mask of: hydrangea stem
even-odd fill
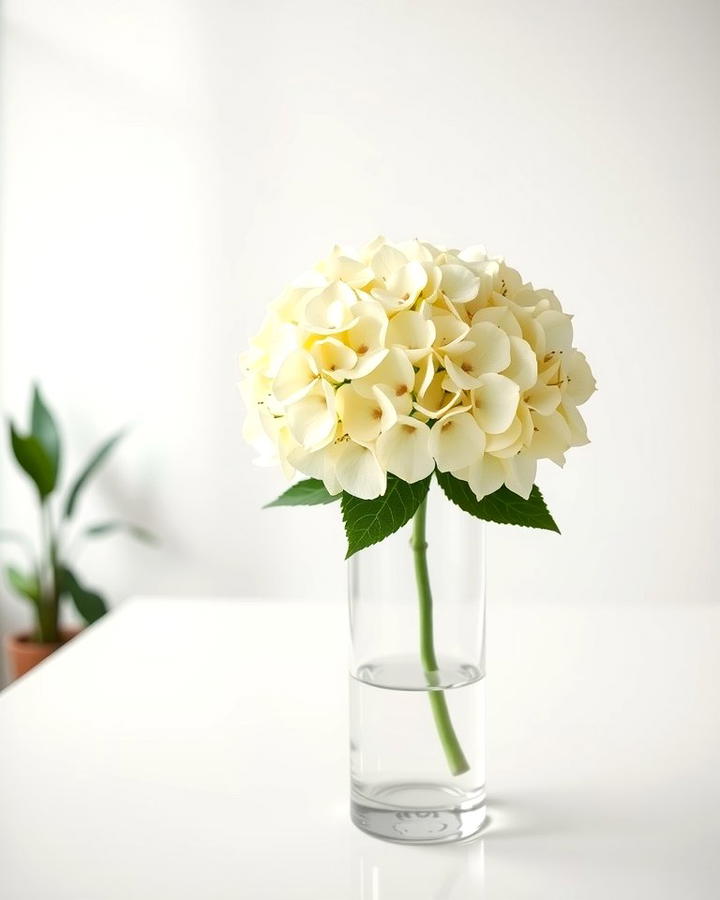
[[[411,545],[414,556],[415,573],[419,605],[420,633],[420,654],[422,664],[428,684],[431,688],[428,695],[435,724],[452,775],[459,775],[468,771],[470,767],[461,747],[450,717],[444,690],[435,686],[440,683],[437,658],[434,644],[433,605],[427,559],[426,520],[427,508],[427,497],[422,502],[414,516]]]

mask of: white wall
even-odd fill
[[[75,466],[93,443],[120,424],[132,423],[132,435],[100,481],[86,514],[118,511],[160,532],[163,548],[149,551],[120,538],[86,552],[81,570],[116,601],[134,592],[326,596],[340,602],[344,589],[343,542],[337,510],[259,511],[283,484],[279,474],[253,468],[241,438],[236,356],[261,319],[263,304],[335,242],[359,243],[382,231],[396,240],[416,235],[453,246],[483,241],[540,286],[553,287],[575,319],[577,342],[593,363],[601,390],[586,408],[593,445],[573,452],[564,473],[549,464],[538,479],[563,530],[563,537],[495,527],[491,535],[491,603],[532,596],[573,598],[582,603],[713,600],[718,573],[717,376],[718,303],[715,276],[718,200],[718,8],[709,2],[472,2],[224,2],[220,0],[5,0],[2,38],[2,251],[0,375],[3,414],[23,415],[29,383],[36,375],[64,422]],[[30,490],[17,480],[2,449],[2,524],[31,522]],[[5,596],[1,615],[7,629],[22,619],[23,606]]]

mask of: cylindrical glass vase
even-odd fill
[[[480,830],[485,818],[485,714],[484,655],[485,606],[484,599],[485,561],[483,524],[451,503],[435,484],[412,520],[392,536],[352,557],[349,564],[349,593],[351,637],[350,704],[351,786],[351,816],[357,827],[376,836],[403,843],[437,843],[466,839]]]

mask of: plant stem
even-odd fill
[[[58,587],[56,580],[56,540],[53,531],[51,512],[48,502],[44,501],[41,508],[43,535],[43,554],[44,570],[40,574],[40,590],[38,603],[37,638],[39,642],[48,643],[58,642],[58,630],[59,606]]]
[[[461,747],[452,723],[443,689],[438,687],[439,681],[438,666],[434,643],[432,597],[427,560],[426,519],[427,507],[427,497],[422,502],[414,516],[411,543],[414,556],[415,573],[419,605],[420,631],[420,657],[428,684],[431,688],[428,695],[435,724],[452,775],[459,775],[468,771],[470,767]]]
[[[41,597],[37,606],[37,625],[36,640],[40,643],[55,643],[58,639],[57,619],[52,605],[47,602],[45,598]]]

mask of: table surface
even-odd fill
[[[514,605],[489,609],[488,676],[488,774],[490,822],[481,839],[443,847],[403,847],[371,839],[348,822],[346,625],[344,605],[238,600],[140,598],[127,603],[0,695],[0,896],[5,900],[175,900],[260,898],[332,900],[512,898],[715,898],[720,895],[720,777],[717,772],[720,719],[720,608],[688,604],[678,608]]]

